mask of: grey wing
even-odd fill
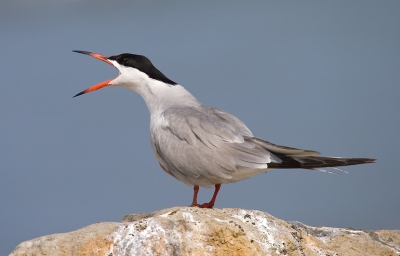
[[[277,162],[281,160],[258,144],[248,139],[252,135],[248,128],[239,120],[233,116],[225,112],[207,107],[206,109],[196,109],[195,108],[172,108],[163,112],[158,125],[152,125],[151,133],[153,147],[161,166],[169,173],[178,179],[190,185],[209,186],[213,184],[234,182],[252,176],[265,170],[270,162]]]
[[[253,134],[243,122],[235,116],[229,113],[219,109],[203,105],[202,109],[204,112],[220,121],[228,123],[236,129],[242,136],[249,137],[253,137]]]

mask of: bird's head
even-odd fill
[[[108,57],[100,54],[84,51],[79,51],[75,50],[74,52],[85,54],[105,62],[108,64],[113,66],[119,70],[119,74],[116,78],[104,81],[93,86],[75,95],[74,97],[100,89],[107,86],[115,85],[119,85],[127,87],[132,89],[150,79],[154,79],[169,85],[176,85],[176,83],[169,79],[156,68],[153,65],[147,57],[140,55],[125,53]]]

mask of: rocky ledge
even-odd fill
[[[103,255],[107,256],[132,255],[279,255],[325,255],[335,256],[342,255],[373,255],[400,256],[400,230],[386,230],[374,231],[321,227],[311,227],[298,222],[287,222],[274,217],[266,213],[254,210],[232,209],[204,209],[185,207],[175,207],[151,213],[132,214],[125,216],[121,222],[111,222],[97,223],[69,233],[55,234],[41,237],[21,243],[10,255]]]

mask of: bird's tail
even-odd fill
[[[294,168],[315,169],[327,167],[336,167],[362,164],[373,163],[376,159],[366,158],[349,158],[335,157],[313,156],[297,156],[299,157],[294,156],[282,155],[278,154],[277,156],[283,161],[280,163],[270,163],[267,165],[271,168],[283,168],[287,169]]]
[[[376,159],[366,158],[353,158],[331,157],[319,156],[319,152],[310,150],[306,150],[300,149],[277,145],[263,140],[255,137],[247,138],[271,152],[271,153],[278,158],[267,165],[270,168],[289,169],[295,168],[312,169],[320,170],[320,168],[330,167],[336,169],[335,167],[363,164],[370,163],[374,163]]]

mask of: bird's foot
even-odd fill
[[[200,208],[213,208],[214,204],[215,203],[210,202],[208,203],[204,203],[200,205],[197,206]]]
[[[215,187],[214,193],[212,198],[210,202],[206,203],[200,204],[197,203],[197,195],[199,190],[199,186],[194,186],[194,192],[192,204],[191,203],[190,207],[209,208],[213,208],[219,190],[221,186],[221,184],[216,184]]]

